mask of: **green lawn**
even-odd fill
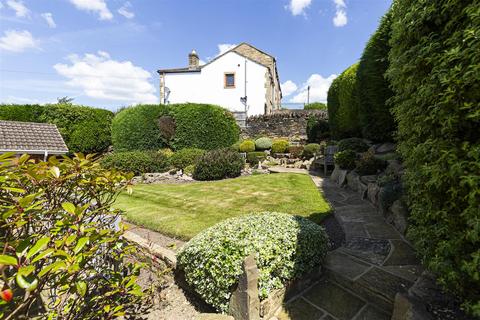
[[[164,234],[184,239],[189,239],[201,231],[225,219],[253,212],[272,211],[289,213],[308,217],[316,222],[320,222],[330,211],[330,207],[309,177],[301,174],[279,174],[257,175],[210,182],[201,182],[189,184],[161,184],[139,185],[134,186],[132,195],[121,194],[115,203],[115,207],[125,210],[125,216],[128,221],[160,232]]]

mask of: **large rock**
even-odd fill
[[[388,164],[386,170],[385,170],[387,173],[395,175],[395,176],[399,177],[403,174],[404,168],[403,164],[398,160],[387,160]]]
[[[426,308],[424,304],[401,293],[397,293],[395,297],[394,308],[393,314],[391,320],[433,320],[433,317],[428,313]]]
[[[394,143],[386,142],[388,143],[383,143],[375,147],[375,153],[380,154],[384,154],[393,152],[396,150],[396,146]]]
[[[348,172],[346,177],[347,185],[351,190],[356,191],[357,191],[360,183],[360,179],[359,175],[355,172],[353,171],[349,171],[351,172]]]
[[[380,206],[379,205],[378,201],[379,197],[378,197],[380,190],[380,188],[377,183],[369,183],[367,186],[367,199],[376,207]]]
[[[400,233],[405,234],[408,224],[408,210],[405,204],[400,200],[395,200],[390,209],[391,213],[390,217],[388,222],[392,224]]]
[[[343,186],[346,182],[347,170],[339,169],[341,168],[337,165],[335,165],[335,167],[331,175],[330,179],[335,182],[340,186]]]

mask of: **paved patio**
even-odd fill
[[[287,302],[285,306],[276,313],[279,320],[312,320],[316,319],[329,320],[333,319],[342,320],[389,320],[392,314],[394,299],[397,292],[405,293],[420,275],[422,269],[411,246],[392,226],[385,222],[383,216],[379,214],[374,206],[364,200],[356,193],[347,189],[341,188],[327,178],[311,177],[334,208],[335,217],[344,229],[346,238],[344,245],[328,254],[325,263],[325,275],[322,279],[300,295]]]

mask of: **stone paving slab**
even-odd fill
[[[367,305],[362,310],[355,318],[355,320],[390,320],[391,318],[389,315],[378,310],[369,305]]]
[[[338,250],[328,253],[324,266],[327,269],[341,274],[351,280],[352,280],[364,273],[371,267],[369,264],[362,262],[347,255]]]
[[[299,298],[284,306],[281,310],[277,317],[278,320],[310,320],[321,319],[326,313],[313,305],[302,298]]]
[[[353,237],[345,243],[345,244],[341,249],[344,253],[348,254],[364,261],[371,264],[378,265],[382,265],[387,258],[390,252],[391,248],[390,242],[388,240],[378,239],[374,239],[362,237]]]
[[[304,298],[313,304],[319,307],[340,320],[350,320],[355,316],[366,303],[357,296],[356,296],[337,285],[325,280],[323,280],[309,290],[304,294]]]
[[[392,251],[390,255],[383,265],[385,266],[406,265],[419,265],[420,263],[419,259],[416,256],[413,248],[403,240],[391,240],[392,247]]]

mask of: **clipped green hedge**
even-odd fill
[[[255,149],[260,151],[265,150],[271,149],[272,145],[272,141],[270,138],[266,137],[262,137],[255,140]]]
[[[309,116],[307,120],[307,126],[306,130],[307,134],[307,141],[310,143],[318,143],[323,140],[330,138],[330,127],[328,121],[323,119],[319,119],[314,116]]]
[[[267,212],[228,219],[202,232],[190,240],[181,250],[178,254],[178,267],[184,270],[186,280],[201,297],[219,311],[226,312],[228,308],[228,302],[234,287],[242,273],[242,261],[251,254],[255,255],[256,263],[260,271],[259,288],[259,297],[264,300],[274,289],[280,288],[289,280],[297,278],[319,267],[326,255],[328,238],[323,228],[305,218],[282,213],[271,213]]]
[[[157,172],[164,172],[169,170],[169,162],[167,157],[160,152],[148,151],[129,151],[127,152],[117,152],[109,154],[102,158],[101,164],[104,168],[111,169],[116,169],[125,172],[132,172],[137,175],[146,173]]]
[[[392,48],[389,55],[390,66],[387,75],[394,91],[392,100],[394,114],[398,124],[398,148],[406,167],[405,183],[411,212],[408,233],[427,268],[437,275],[439,283],[464,299],[464,307],[473,315],[480,316],[480,178],[480,53],[480,14],[478,1],[433,1],[405,0],[395,2],[392,8],[392,36],[390,42]]]
[[[312,102],[314,103],[306,104],[304,106],[304,110],[327,110],[327,105],[323,103],[319,102]]]
[[[191,165],[195,165],[200,156],[202,156],[205,152],[204,150],[196,148],[186,148],[181,150],[180,150],[171,155],[170,159],[170,163],[174,168],[179,169],[183,169]]]
[[[168,113],[175,119],[175,132],[172,143],[172,147],[176,150],[184,148],[198,148],[206,150],[210,150],[228,147],[238,141],[240,130],[232,113],[222,107],[208,104],[203,104],[187,103],[187,104],[168,105]]]
[[[231,146],[239,139],[239,128],[232,114],[227,110],[215,105],[187,103],[185,104],[159,105],[138,105],[124,109],[116,115],[112,124],[112,139],[115,150],[123,151],[134,150],[157,150],[164,147],[169,147],[175,150],[180,150],[184,148],[197,148],[207,150]]]
[[[358,113],[357,75],[358,63],[355,63],[339,75],[333,82],[328,92],[327,102],[329,118],[330,130],[334,138],[342,138],[360,135],[361,129],[359,124]]]
[[[289,146],[289,142],[287,140],[283,139],[275,139],[272,144],[271,151],[273,153],[283,153],[287,152]]]
[[[381,20],[378,28],[367,43],[359,63],[357,74],[358,96],[358,111],[362,134],[363,137],[373,141],[392,141],[392,137],[396,127],[390,105],[386,102],[393,94],[388,81],[385,77],[385,73],[388,67],[388,53],[390,50],[390,46],[389,42],[391,30],[391,12],[389,11]]]
[[[244,160],[238,152],[230,148],[223,148],[225,149],[220,149],[208,151],[197,160],[193,174],[194,179],[199,180],[218,180],[226,178],[232,178],[240,176],[242,170],[244,166]]]
[[[105,151],[111,144],[111,124],[113,117],[113,113],[107,110],[69,104],[50,104],[46,105],[0,105],[0,119],[5,120],[31,122],[51,123],[56,125],[70,151],[71,152],[94,153],[100,153]]]
[[[320,145],[316,143],[310,143],[306,145],[305,144],[302,154],[302,158],[307,159],[309,159],[315,156],[315,154],[319,153],[320,151]]]
[[[157,150],[166,146],[160,132],[157,120],[168,111],[165,105],[138,105],[132,107],[126,108],[115,115],[112,124],[112,140],[115,151],[150,150]]]
[[[239,147],[239,151],[242,152],[251,152],[255,151],[255,142],[252,140],[244,140],[244,141],[240,143]]]
[[[256,151],[252,152],[248,152],[246,158],[247,162],[253,165],[257,165],[260,162],[266,159],[267,154],[263,151]]]

